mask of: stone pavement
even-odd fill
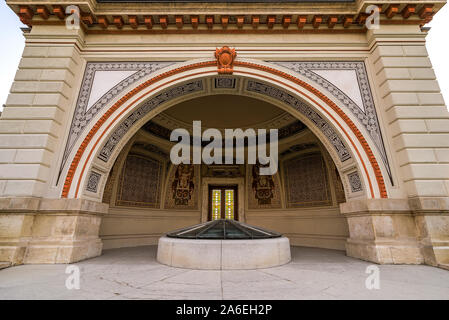
[[[366,290],[365,282],[369,274],[365,273],[366,269],[371,263],[348,257],[341,251],[314,248],[292,247],[292,262],[286,265],[269,269],[226,271],[208,271],[181,269],[161,265],[156,260],[156,246],[141,247],[106,250],[102,256],[74,264],[80,267],[81,278],[79,290],[69,290],[64,286],[68,276],[65,272],[67,265],[23,265],[0,270],[0,299],[449,299],[449,271],[424,265],[379,265],[380,273],[380,289]]]

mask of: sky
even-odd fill
[[[4,46],[0,52],[0,111],[2,110],[18,67],[24,46],[24,38],[19,27],[25,27],[20,21],[18,17],[9,9],[4,0],[0,0],[0,43]],[[449,58],[448,60],[449,46],[448,36],[449,28],[449,5],[445,5],[428,25],[431,29],[427,37],[427,49],[443,95],[446,102],[449,103]]]

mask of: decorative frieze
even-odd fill
[[[219,78],[215,78],[214,81],[214,85],[216,89],[235,89],[236,81],[236,79],[234,78],[226,77],[223,77]]]
[[[333,31],[336,24],[348,29],[348,18],[352,28],[364,33],[364,23],[368,14],[366,10],[369,3],[362,4],[354,1],[333,1],[341,4],[323,12],[316,12],[305,7],[303,3],[299,2],[300,7],[293,8],[295,1],[278,1],[275,13],[272,6],[255,6],[257,3],[246,3],[244,8],[238,3],[228,3],[225,10],[216,1],[208,3],[207,10],[202,9],[199,15],[197,10],[186,11],[184,7],[167,7],[166,11],[158,14],[153,14],[149,11],[125,10],[117,15],[117,10],[108,9],[99,11],[89,6],[81,6],[80,11],[82,26],[87,32],[98,33],[129,31],[137,32],[141,31],[160,32],[221,32],[231,29],[232,31],[271,32],[303,31],[306,26],[313,30],[320,31]],[[411,24],[422,25],[440,9],[442,3],[421,3],[417,4],[412,1],[397,4],[375,2],[379,9],[379,18],[382,24]],[[41,1],[28,1],[24,0],[22,5],[10,5],[25,24],[29,26],[36,25],[46,25],[58,22],[66,17],[66,7],[59,5],[51,6]],[[228,14],[236,10],[244,10],[246,14]],[[108,10],[112,12],[105,15]],[[239,8],[230,9],[235,6]]]

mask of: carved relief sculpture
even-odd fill
[[[255,193],[255,196],[258,201],[258,204],[261,205],[271,204],[272,199],[274,195],[274,183],[273,176],[269,175],[259,175],[259,169],[262,165],[258,163],[252,166],[252,178],[253,176],[252,188]]]
[[[176,167],[175,172],[175,176],[174,180],[172,184],[172,196],[175,202],[175,205],[181,205],[186,206],[191,198],[192,198],[192,194],[195,186],[193,181],[194,175],[194,165],[181,164]]]
[[[236,57],[236,54],[235,49],[232,49],[226,46],[225,46],[220,49],[217,48],[215,53],[215,57],[217,60],[218,73],[221,74],[232,74],[233,72],[233,64]]]

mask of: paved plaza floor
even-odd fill
[[[80,289],[66,289],[66,278],[73,274],[65,274],[68,265],[21,265],[0,270],[0,299],[449,299],[449,271],[425,265],[376,265],[379,269],[379,289],[366,289],[366,279],[374,274],[366,272],[371,263],[348,257],[341,251],[314,248],[292,247],[292,262],[279,267],[255,270],[216,271],[193,270],[174,268],[159,264],[156,260],[156,246],[139,247],[105,250],[101,256],[74,264],[80,268]],[[371,285],[376,282],[368,281]]]

